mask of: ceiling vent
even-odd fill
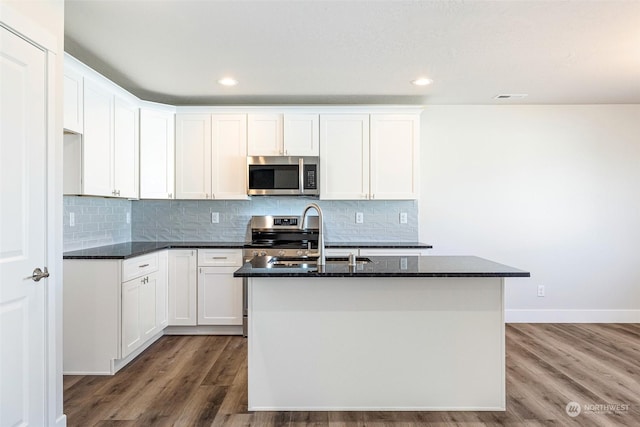
[[[499,100],[502,99],[522,99],[527,97],[529,95],[527,94],[499,94],[494,97],[494,98]]]

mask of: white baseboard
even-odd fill
[[[53,424],[57,427],[66,427],[67,423],[67,419],[65,414],[63,414],[55,420],[55,424]]]
[[[164,334],[167,335],[242,335],[242,325],[199,325],[197,326],[169,326],[164,329]]]
[[[505,310],[505,322],[508,323],[640,323],[640,310],[573,310],[561,309],[555,310],[551,309],[535,310],[515,310]]]

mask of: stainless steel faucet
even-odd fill
[[[326,261],[325,256],[325,248],[323,232],[323,213],[320,207],[315,203],[311,203],[305,207],[302,214],[302,219],[300,229],[306,229],[306,222],[307,212],[312,208],[316,210],[318,214],[319,225],[318,228],[318,252],[315,254],[309,254],[313,256],[318,255],[317,265],[324,266]]]

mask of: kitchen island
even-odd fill
[[[370,257],[370,262],[350,266],[345,262],[327,260],[327,265],[319,268],[310,264],[289,265],[258,257],[235,272],[235,276],[248,278],[249,341],[248,366],[248,410],[505,410],[505,392],[504,279],[510,277],[528,277],[530,273],[476,257],[428,257]]]

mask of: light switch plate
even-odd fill
[[[407,213],[405,212],[401,212],[399,218],[400,225],[401,224],[407,224]]]
[[[129,224],[131,223],[131,214],[132,213],[128,212],[126,214],[126,223]]]
[[[214,223],[219,223],[219,213],[217,212],[212,212],[211,215],[211,222]]]
[[[74,212],[70,212],[69,217],[69,226],[71,227],[75,227],[75,214]]]

